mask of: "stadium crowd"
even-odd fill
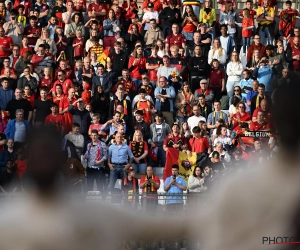
[[[270,158],[275,157],[281,145],[272,120],[272,97],[279,85],[288,85],[293,77],[300,76],[300,29],[295,25],[300,13],[292,7],[292,1],[286,1],[284,9],[278,13],[276,0],[246,1],[246,8],[237,13],[235,0],[218,0],[221,14],[217,15],[210,0],[204,0],[200,8],[199,16],[195,14],[192,5],[175,0],[145,0],[142,6],[142,13],[139,17],[137,3],[129,0],[121,4],[117,0],[109,1],[95,0],[89,4],[84,0],[62,1],[26,0],[0,1],[0,106],[1,110],[0,123],[0,190],[4,193],[23,191],[26,178],[28,153],[26,146],[29,133],[36,128],[51,127],[61,135],[64,154],[63,183],[66,188],[75,191],[85,182],[87,191],[92,190],[96,179],[98,190],[104,193],[113,191],[117,178],[122,179],[122,190],[126,193],[138,193],[140,188],[149,197],[159,189],[160,181],[153,173],[153,168],[164,168],[166,163],[166,153],[170,147],[189,154],[197,152],[197,166],[187,184],[178,174],[178,166],[172,166],[172,176],[165,181],[164,190],[170,193],[183,192],[188,184],[190,192],[204,192],[220,169],[233,169],[238,172],[245,168],[263,164]],[[139,184],[134,173],[143,174]],[[109,173],[109,186],[104,180]]]

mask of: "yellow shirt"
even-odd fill
[[[269,6],[266,10],[264,7],[259,7],[257,10],[257,15],[256,15],[257,17],[264,13],[265,9],[267,13],[268,18],[269,17],[273,17],[275,16],[275,12],[274,8],[270,7]],[[267,25],[273,23],[273,21],[271,21],[267,20],[269,21],[263,21],[259,23],[262,25]]]

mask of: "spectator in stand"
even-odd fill
[[[0,27],[0,68],[2,68],[2,66],[4,59],[10,56],[12,50],[13,42],[12,38],[8,36],[5,35],[5,31],[3,27]]]
[[[148,30],[146,32],[144,36],[144,40],[146,48],[149,47],[151,47],[154,43],[156,41],[159,39],[160,39],[164,40],[164,36],[161,30],[157,25],[157,21],[155,19],[151,19],[150,22],[150,26]]]
[[[195,152],[198,154],[203,153],[210,153],[211,151],[211,149],[209,143],[205,135],[205,132],[201,130],[202,129],[198,126],[196,126],[192,129],[193,137],[189,139],[188,146],[187,154],[189,155],[190,153]]]
[[[265,120],[265,115],[264,111],[260,110],[262,111],[258,111],[257,115],[257,119],[256,121],[251,123],[249,127],[250,130],[253,131],[270,131],[271,129],[270,123],[269,122]]]
[[[222,46],[225,50],[227,55],[227,57],[229,57],[233,50],[233,49],[237,47],[235,42],[236,30],[236,14],[232,9],[232,4],[230,3],[226,3],[226,11],[221,13],[220,16],[221,31],[221,35],[219,38],[220,42]]]
[[[272,118],[271,110],[267,100],[265,99],[263,99],[260,104],[260,106],[255,109],[252,116],[252,120],[253,122],[257,121],[257,115],[259,111],[263,111],[265,115],[265,120],[269,122],[271,122]]]
[[[164,41],[164,39],[163,41],[160,37],[156,42],[156,46],[157,45],[159,49],[158,50],[158,56],[162,58],[164,57],[162,56],[169,56],[169,54],[167,50],[165,50]]]
[[[45,44],[40,44],[38,48],[38,49],[37,53],[33,55],[31,62],[33,64],[34,70],[35,72],[41,76],[42,76],[43,69],[47,67],[52,67],[52,60],[51,56],[46,55],[45,52]]]
[[[185,49],[186,47],[186,39],[184,35],[180,33],[179,32],[179,24],[175,23],[173,24],[172,25],[172,34],[167,35],[166,38],[165,43],[165,47],[166,51],[169,51],[171,47],[175,45],[179,47],[177,48],[181,48]]]
[[[254,21],[249,9],[247,8],[246,7],[243,11],[242,28],[242,32],[243,50],[243,56],[247,55],[246,54],[246,52],[250,45],[250,39],[252,36],[252,31],[254,28]]]
[[[130,138],[133,138],[134,132],[138,130],[142,132],[143,137],[144,141],[148,141],[150,138],[150,127],[143,119],[143,112],[141,110],[137,110],[136,112],[135,110],[135,119],[134,119],[132,127],[133,129],[131,133]]]
[[[122,115],[119,111],[115,111],[113,118],[114,119],[109,120],[105,123],[103,125],[101,128],[101,131],[109,131],[109,136],[112,136],[118,129],[119,125],[122,125],[124,128],[124,133],[126,133],[126,124],[122,118],[121,120],[121,115]]]
[[[239,86],[241,89],[241,91],[242,97],[247,99],[247,96],[250,91],[251,93],[253,80],[254,79],[250,78],[251,74],[250,76],[250,71],[247,69],[246,68],[243,72],[243,76],[244,78],[240,80]]]
[[[263,0],[262,6],[258,7],[257,12],[257,18],[259,35],[261,39],[261,42],[264,46],[265,42],[265,37],[267,37],[267,44],[271,45],[273,42],[275,29],[274,24],[275,12],[274,8],[270,6],[270,0]]]
[[[28,121],[24,119],[24,110],[22,109],[17,109],[15,113],[15,119],[10,120],[10,121],[7,125],[5,133],[7,141],[9,139],[13,139],[15,144],[22,145],[25,143],[28,138],[28,134],[30,130],[30,125]]]
[[[68,110],[71,115],[72,113],[73,119],[73,123],[78,123],[80,127],[80,134],[82,134],[85,138],[86,141],[88,137],[88,129],[91,123],[91,118],[89,113],[85,108],[85,103],[82,99],[78,101],[78,107],[76,108],[73,107],[75,106],[70,106],[69,110]]]
[[[8,102],[13,99],[15,98],[13,90],[10,88],[8,79],[6,78],[1,78],[1,85],[2,87],[0,89],[0,108],[3,110],[5,110],[6,107]]]
[[[136,47],[136,43],[139,41],[143,41],[143,35],[139,32],[138,25],[132,23],[131,28],[125,36],[124,39],[125,41],[128,45],[128,49],[129,53],[133,53]]]
[[[66,96],[67,95],[69,90],[72,86],[72,82],[71,80],[66,78],[66,73],[65,71],[61,69],[62,70],[58,70],[58,74],[57,75],[58,79],[53,85],[52,92],[54,92],[56,88],[56,85],[59,84],[63,87],[63,92]]]
[[[129,143],[129,148],[130,148],[132,152],[134,157],[133,161],[131,165],[133,166],[135,173],[144,173],[146,172],[147,160],[146,158],[148,154],[148,147],[147,142],[143,140],[143,135],[141,131],[139,130],[135,130],[135,132],[133,136],[133,140]]]
[[[173,114],[174,108],[175,90],[173,87],[168,85],[166,77],[162,76],[163,77],[159,77],[159,85],[155,88],[155,92],[154,93],[156,101],[155,102],[155,107],[157,111],[161,111],[162,112],[167,124],[173,124]]]
[[[108,158],[108,165],[110,169],[110,178],[109,182],[108,191],[111,192],[115,185],[116,181],[120,176],[120,179],[124,179],[125,173],[125,172],[130,166],[134,158],[134,156],[132,152],[129,147],[124,143],[122,143],[122,134],[118,133],[117,133],[115,137],[115,144],[113,144],[109,147]]]
[[[232,99],[235,97],[237,97],[239,101],[243,101],[242,102],[246,103],[246,98],[242,96],[241,92],[241,88],[239,86],[235,86],[233,91],[234,95],[231,97],[230,97],[229,101],[229,105],[232,104]],[[246,110],[247,112],[251,109],[247,110],[249,109]]]
[[[190,75],[191,81],[191,90],[193,93],[196,89],[200,79],[207,78],[209,69],[209,64],[208,66],[207,59],[202,54],[202,50],[200,45],[196,45],[194,49],[194,56],[189,59],[189,62],[188,67]]]
[[[172,24],[177,24],[178,30],[179,33],[179,25],[180,25],[182,21],[180,9],[176,8],[176,0],[170,0],[170,6],[164,8],[159,14],[159,19],[164,20],[163,32],[165,37],[168,35],[172,34],[173,28]]]
[[[10,59],[10,67],[14,69],[15,69],[15,65],[18,60],[20,57],[20,46],[15,44],[14,44],[12,49],[12,53],[9,57]]]
[[[50,38],[50,32],[48,28],[42,28],[42,32],[40,38],[37,39],[34,49],[36,53],[37,52],[39,51],[39,45],[44,44],[48,44],[50,47],[49,52],[55,56],[57,52],[57,48],[55,43],[53,39]]]
[[[243,71],[243,66],[241,63],[237,52],[232,52],[231,56],[231,60],[227,65],[226,72],[228,76],[226,87],[228,96],[231,97],[233,96],[233,90],[235,86],[239,85],[239,84],[241,80],[241,75]]]
[[[192,106],[194,102],[194,96],[190,89],[188,82],[184,82],[181,88],[181,90],[177,95],[175,101],[175,106],[178,111],[177,112],[177,119],[178,119],[180,124],[185,121],[187,121],[188,117],[192,114]]]
[[[16,72],[18,77],[22,74],[25,67],[27,67],[27,64],[30,63],[31,60],[33,55],[31,51],[27,51],[25,52],[24,52],[23,56],[19,58],[15,64],[14,69],[15,67]]]
[[[204,44],[201,43],[201,35],[200,31],[195,31],[193,34],[193,40],[188,43],[187,42],[186,53],[186,57],[189,59],[195,56],[195,48],[196,46],[200,46],[201,48],[201,55],[204,54],[204,50],[202,52],[202,47],[204,48]]]
[[[223,66],[224,66],[226,62],[227,56],[225,49],[221,47],[221,44],[219,39],[214,39],[212,48],[213,49],[209,50],[208,57],[208,63],[211,64],[212,60],[213,59],[217,59],[222,67]]]
[[[81,126],[77,123],[73,123],[72,126],[72,130],[67,134],[66,134],[64,138],[73,143],[76,149],[77,154],[80,160],[80,158],[83,153],[84,143],[84,137],[83,135],[79,133],[80,127]]]
[[[92,98],[91,105],[93,112],[96,113],[100,114],[100,123],[103,124],[107,121],[109,114],[109,100],[108,96],[104,93],[103,87],[99,85],[100,86],[97,86],[93,96]]]
[[[2,152],[0,154],[0,172],[2,172],[6,170],[6,162],[9,160],[13,162],[17,159],[17,156],[16,151],[14,147],[14,140],[12,139],[7,139],[6,142],[6,146]]]
[[[46,118],[44,123],[46,127],[47,126],[54,128],[59,134],[63,136],[64,132],[64,126],[63,115],[60,115],[58,112],[58,106],[57,104],[52,102],[51,104],[50,111],[51,109],[51,114],[49,114]]]
[[[146,60],[146,68],[148,71],[149,75],[149,79],[152,86],[155,87],[158,79],[157,78],[157,72],[159,68],[163,65],[162,60],[158,55],[158,46],[156,45],[152,45],[151,50],[151,56],[149,56]]]
[[[227,127],[228,125],[228,119],[227,114],[222,111],[221,110],[221,105],[220,101],[214,101],[214,110],[213,112],[209,114],[207,122],[208,128],[211,129],[217,128],[216,123],[217,120],[219,119],[223,119]]]
[[[35,47],[37,41],[40,36],[41,36],[42,30],[40,27],[37,27],[37,17],[33,15],[32,14],[29,18],[29,26],[25,27],[23,35],[27,37],[28,39],[28,46],[32,48],[33,47]]]
[[[188,43],[193,41],[193,35],[197,28],[198,24],[198,18],[195,14],[193,9],[191,5],[186,5],[185,7],[185,11],[182,18],[183,18],[182,27],[182,33],[185,37],[187,42]]]
[[[190,129],[193,131],[193,128],[197,126],[198,126],[199,121],[203,121],[206,122],[206,118],[202,116],[201,117],[200,111],[200,107],[198,105],[194,105],[192,108],[193,115],[189,117],[187,121]]]
[[[194,99],[197,100],[200,95],[204,95],[205,97],[205,101],[208,106],[211,106],[214,99],[214,94],[212,90],[208,88],[208,81],[206,79],[202,79],[200,82],[200,88],[196,89],[194,95]]]
[[[172,168],[172,175],[168,177],[167,178],[164,183],[164,191],[168,194],[166,202],[168,212],[171,213],[175,214],[179,212],[183,209],[183,196],[170,196],[173,194],[183,194],[183,191],[186,191],[186,185],[185,180],[181,177],[179,175],[179,166],[177,165],[173,165]]]
[[[96,130],[92,130],[91,133],[92,142],[90,142],[87,146],[87,150],[84,155],[84,157],[88,162],[86,170],[87,172],[87,185],[88,191],[93,191],[94,184],[94,180],[96,180],[97,186],[98,191],[100,191],[102,195],[106,190],[105,185],[105,167],[104,163],[105,163],[108,157],[108,150],[106,144],[98,139],[99,138],[98,131]]]
[[[37,82],[36,78],[31,76],[30,73],[30,68],[27,66],[26,66],[23,71],[24,75],[18,79],[17,88],[22,89],[26,86],[24,85],[30,85],[31,89],[34,93],[36,93],[38,88],[37,83]]]
[[[246,112],[246,106],[244,102],[239,102],[237,108],[238,106],[238,112],[232,116],[231,121],[232,126],[233,130],[237,131],[241,131],[243,129],[247,129],[249,125],[251,122],[251,118],[250,114]]]
[[[257,91],[258,91],[257,95],[254,95],[251,100],[251,113],[252,115],[256,108],[260,106],[262,100],[264,99],[268,100],[266,101],[271,104],[272,102],[270,96],[266,95],[265,94],[265,85],[263,84],[259,84],[258,87]]]
[[[289,50],[288,48],[287,56],[287,60],[291,66],[293,71],[299,76],[300,76],[300,38],[298,37],[294,37],[293,41],[293,45]]]
[[[53,102],[47,98],[47,91],[45,88],[41,88],[40,93],[40,100],[36,100],[34,105],[33,120],[33,124],[35,124],[37,126],[44,124],[46,117],[51,114],[51,109]]]
[[[211,33],[209,33],[209,29],[205,23],[201,23],[199,24],[200,28],[200,32],[201,36],[200,42],[202,43],[202,55],[205,55],[203,56],[208,57],[208,54],[211,47],[211,42],[213,41]],[[212,29],[211,30],[212,32]]]
[[[142,78],[141,74],[147,71],[146,68],[146,59],[143,55],[143,53],[142,46],[136,46],[132,54],[132,57],[129,58],[128,67],[129,73],[130,71],[130,76],[132,80],[135,84],[135,90],[138,89],[142,82]]]
[[[247,0],[246,3],[246,9],[248,9],[250,13],[251,19],[252,17],[253,21],[256,15],[256,12],[257,11],[253,10],[253,1],[249,0]],[[244,10],[242,10],[239,14],[239,18],[243,19],[244,17]]]
[[[200,27],[202,27],[202,30],[210,34],[210,40],[214,40],[215,38],[215,26],[217,19],[216,15],[216,11],[215,9],[211,7],[211,1],[209,0],[205,0],[203,8],[200,9],[199,22],[203,24],[200,24]]]
[[[145,175],[142,176],[140,180],[140,184],[139,186],[142,190],[142,205],[146,207],[145,208],[147,211],[147,213],[155,214],[155,211],[158,204],[158,200],[157,191],[160,187],[160,179],[156,176],[153,173],[153,167],[148,165],[146,169]]]
[[[127,67],[128,63],[128,58],[126,54],[121,49],[121,43],[119,42],[115,42],[114,45],[114,49],[110,55],[109,57],[112,58],[112,69],[116,72],[118,76],[121,76],[122,69]]]
[[[252,57],[252,68],[255,61],[256,62],[257,62],[257,58],[260,54],[261,55],[265,54],[265,47],[264,45],[260,43],[260,35],[255,34],[253,40],[253,44],[249,46],[249,47],[247,51],[247,61],[248,63],[251,59]],[[255,55],[256,60],[253,60],[254,57],[253,56]],[[260,52],[255,52],[258,50]],[[249,67],[248,65],[247,67]]]
[[[268,57],[270,63],[273,68],[273,81],[277,79],[281,76],[282,70],[285,68],[287,68],[287,63],[286,63],[284,55],[275,52],[275,47],[272,45],[267,45],[266,48],[266,54]]]
[[[267,56],[266,55],[262,55],[259,65],[254,71],[253,73],[253,77],[254,77],[260,82],[264,83],[265,87],[265,91],[267,95],[271,96],[271,94],[273,90],[272,82],[273,76],[273,66],[271,62],[269,61]]]
[[[104,48],[110,47],[111,49],[114,45],[115,39],[119,37],[120,28],[120,23],[118,19],[116,19],[115,11],[112,9],[110,9],[108,13],[108,18],[104,20],[103,24],[104,34],[104,38],[103,42]]]
[[[225,78],[223,70],[219,68],[219,62],[217,59],[213,59],[211,65],[211,69],[210,69],[208,81],[210,88],[213,92],[214,96],[216,100],[220,100],[223,94],[224,91],[225,93]]]
[[[3,28],[5,32],[6,35],[10,37],[13,41],[13,44],[19,45],[19,46],[21,45],[22,37],[24,31],[24,27],[22,23],[18,22],[17,17],[18,14],[16,10],[10,12],[10,21],[5,23],[4,22]]]
[[[171,128],[172,132],[166,137],[165,137],[163,145],[163,149],[167,152],[169,148],[172,148],[182,151],[187,149],[187,143],[184,135],[180,134],[180,126],[178,122],[174,122]]]
[[[202,95],[202,94],[198,96],[198,99],[195,99],[195,101],[199,107],[200,109],[200,115],[204,117],[207,120],[209,114],[211,113],[212,109],[211,105],[206,104],[205,99],[205,95]]]
[[[149,2],[147,6],[148,11],[145,12],[142,18],[142,24],[144,24],[144,30],[143,34],[144,34],[150,29],[151,25],[151,20],[153,20],[154,18],[155,23],[159,24],[158,12],[154,10],[154,4],[150,2]]]

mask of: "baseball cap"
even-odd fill
[[[206,79],[202,79],[200,82],[201,85],[202,83],[205,84],[203,83],[207,84],[207,80]]]
[[[154,4],[150,2],[149,2],[147,6],[149,8],[154,8]]]

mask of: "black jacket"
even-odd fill
[[[110,92],[111,88],[113,85],[112,79],[110,74],[105,73],[103,77],[103,79],[102,84],[101,84],[100,79],[100,77],[95,73],[93,73],[92,76],[92,91],[94,92],[95,91],[95,87],[100,85],[103,87],[104,93],[108,95]],[[95,94],[93,93],[93,95]]]
[[[112,59],[112,69],[117,72],[117,75],[120,76],[122,75],[122,69],[127,68],[128,68],[128,56],[122,51],[121,50],[120,54],[115,53],[115,51],[114,50],[112,54],[111,52],[110,58]]]
[[[190,76],[202,76],[206,78],[207,78],[209,71],[209,67],[210,69],[208,62],[207,64],[207,60],[205,57],[201,56],[202,57],[192,57],[189,59],[189,63],[188,67],[190,72]]]

